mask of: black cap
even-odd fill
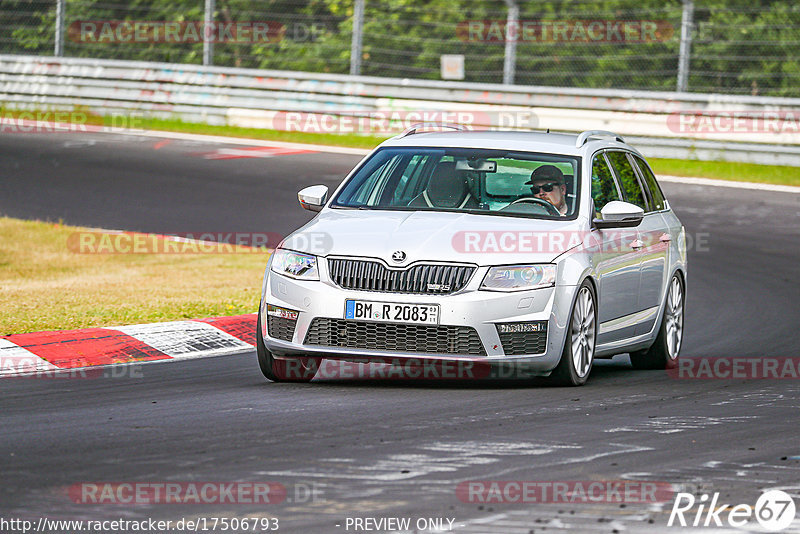
[[[530,180],[524,184],[527,185],[533,185],[534,182],[539,181],[548,180],[564,184],[565,180],[562,171],[553,165],[542,165],[534,170],[531,175]]]

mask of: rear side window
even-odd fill
[[[648,212],[648,209],[644,195],[634,170],[625,153],[617,151],[610,151],[606,153],[619,180],[625,196],[626,201],[639,207]]]
[[[602,154],[597,154],[594,158],[592,164],[592,196],[596,210],[599,211],[608,203],[615,200],[621,200],[611,172],[605,159]]]
[[[646,184],[649,190],[653,210],[659,211],[665,209],[664,196],[652,172],[646,162],[641,158],[634,155],[633,157],[640,170]]]

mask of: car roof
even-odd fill
[[[622,148],[639,153],[625,143],[606,138],[602,139],[590,138],[580,147],[575,146],[579,135],[575,134],[519,131],[474,130],[472,131],[437,131],[403,134],[392,138],[382,143],[380,147],[456,147],[512,150],[528,152],[538,152],[577,156],[603,148]]]

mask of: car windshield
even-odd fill
[[[460,148],[386,148],[378,151],[365,162],[334,199],[331,207],[391,210],[452,211],[543,218],[571,217],[575,214],[580,161],[579,157],[536,153]]]

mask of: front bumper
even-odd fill
[[[448,295],[428,295],[349,290],[341,288],[328,281],[299,281],[267,270],[260,314],[265,347],[278,359],[299,356],[361,361],[396,361],[400,359],[462,361],[521,364],[530,372],[546,374],[556,366],[562,352],[575,286],[557,286],[552,288],[513,292],[478,291],[478,287],[488,268],[479,268],[467,286],[459,292]],[[438,304],[440,308],[439,325],[472,327],[477,333],[485,355],[384,350],[304,344],[312,322],[315,318],[344,319],[345,299],[418,304]],[[547,335],[544,349],[535,354],[506,354],[496,325],[500,323],[532,322],[547,321]],[[269,336],[267,310],[268,304],[298,312],[290,341]]]

